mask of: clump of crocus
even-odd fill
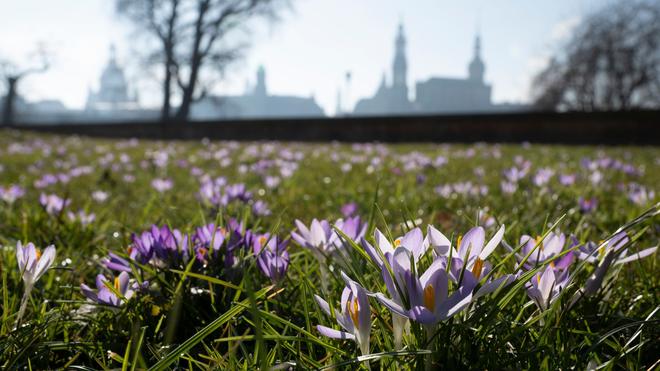
[[[84,210],[81,210],[76,213],[70,212],[72,211],[67,212],[67,218],[72,222],[79,222],[83,227],[88,225],[94,222],[96,218],[96,217],[94,213],[87,214]]]
[[[134,260],[142,264],[150,263],[154,265],[162,267],[167,266],[175,266],[181,263],[187,262],[188,252],[188,238],[177,229],[172,230],[166,225],[160,227],[153,225],[150,229],[139,234],[133,234],[131,238],[132,242],[128,249],[129,257]]]
[[[16,256],[19,269],[24,285],[24,292],[17,318],[17,325],[19,324],[26,309],[30,293],[35,284],[39,279],[50,267],[54,261],[56,253],[55,247],[52,245],[48,246],[42,253],[32,242],[28,243],[24,246],[19,240],[16,250]]]
[[[437,258],[420,277],[412,266],[412,252],[400,246],[394,252],[392,264],[392,279],[385,280],[390,295],[401,300],[393,300],[380,293],[375,295],[378,300],[396,314],[408,318],[425,326],[430,331],[432,326],[455,315],[465,308],[472,301],[472,291],[477,283],[465,277],[458,288],[450,295],[448,295],[448,282],[449,278],[446,269],[445,261]]]
[[[335,223],[335,227],[339,230],[352,241],[359,241],[363,238],[367,228],[367,223],[364,223],[358,215],[344,219],[338,219]],[[345,241],[343,237],[333,230],[333,233],[337,235],[333,240],[333,244],[337,250],[341,251],[345,250],[348,241]]]
[[[13,204],[17,200],[25,195],[25,190],[21,187],[17,185],[11,185],[7,187],[0,187],[0,199],[9,204]]]
[[[451,257],[449,276],[453,282],[461,284],[461,275],[476,283],[487,277],[487,279],[483,284],[474,294],[475,299],[494,291],[514,281],[514,274],[507,274],[494,279],[490,275],[492,264],[486,260],[502,241],[505,230],[503,224],[487,244],[485,240],[485,230],[480,226],[470,229],[465,235],[458,238],[458,251],[452,249],[450,241],[439,231],[429,224],[427,239],[434,249],[436,255],[444,259]]]
[[[161,193],[163,193],[173,188],[173,182],[171,179],[167,178],[156,178],[152,180],[151,184],[153,188],[157,191]]]
[[[346,339],[353,340],[357,343],[360,350],[363,355],[368,354],[370,349],[370,344],[369,342],[371,327],[370,307],[367,293],[365,289],[357,283],[353,281],[342,272],[342,276],[346,282],[346,286],[343,290],[340,305],[340,309],[335,309],[334,317],[336,318],[337,322],[343,329],[343,331],[320,325],[317,326],[318,331],[325,336],[336,339]],[[320,308],[329,316],[333,316],[327,301],[316,295],[314,296]]]
[[[597,292],[602,285],[605,276],[611,266],[626,264],[649,256],[656,252],[657,246],[645,249],[629,256],[626,246],[631,242],[625,230],[617,233],[609,239],[600,243],[590,242],[580,246],[578,252],[578,258],[587,262],[598,265],[585,284],[584,288],[579,291],[575,301],[580,296],[590,296]],[[576,240],[574,244],[579,244]]]
[[[585,214],[593,212],[597,207],[598,206],[598,202],[597,198],[594,197],[590,198],[580,197],[578,200],[578,205],[581,212]]]
[[[63,199],[58,196],[54,194],[47,195],[42,193],[39,200],[41,205],[45,210],[48,214],[57,216],[61,214],[64,208],[70,204],[70,200],[66,199]]]
[[[393,302],[402,308],[404,304],[404,299],[397,288],[400,282],[395,283],[395,280],[404,281],[404,277],[396,276],[392,277],[389,269],[393,270],[395,249],[406,249],[410,251],[412,258],[412,266],[414,266],[416,271],[418,261],[425,253],[429,243],[424,243],[423,234],[419,228],[414,228],[403,236],[397,238],[391,243],[384,234],[375,228],[374,235],[375,245],[373,246],[362,237],[361,244],[373,262],[380,268],[382,277]],[[408,324],[408,317],[393,310],[392,314],[393,332],[395,345],[396,349],[400,349],[402,344],[402,339],[403,333]],[[401,282],[402,287],[406,282]]]
[[[289,254],[286,248],[288,240],[280,241],[277,236],[272,236],[268,233],[260,235],[256,236],[253,240],[253,252],[257,259],[257,264],[262,272],[274,283],[279,282],[286,274],[289,263]]]
[[[137,289],[148,287],[148,282],[144,281],[142,285],[135,283],[131,286],[129,274],[126,271],[122,272],[111,281],[101,274],[97,275],[96,280],[96,291],[85,284],[81,284],[81,290],[84,296],[96,303],[116,307],[120,307],[133,297]]]
[[[358,211],[358,207],[357,203],[353,202],[350,202],[345,204],[341,207],[341,211],[342,215],[346,218],[356,215],[357,211]]]
[[[549,232],[544,238],[538,237],[535,239],[527,235],[523,235],[520,240],[522,247],[521,251],[522,255],[516,253],[516,258],[523,264],[520,268],[524,271],[528,271],[537,267],[541,264],[548,263],[547,267],[533,276],[526,286],[528,296],[532,299],[541,310],[546,310],[570,281],[570,275],[569,268],[575,259],[575,254],[573,251],[565,252],[574,246],[566,246],[566,236],[562,233]]]
[[[302,247],[309,249],[319,262],[319,266],[321,278],[321,282],[324,292],[327,288],[328,276],[327,259],[337,248],[336,242],[337,236],[332,229],[329,223],[325,220],[321,220],[313,219],[309,228],[303,224],[299,219],[295,221],[297,231],[291,234],[292,238]]]

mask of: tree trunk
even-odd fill
[[[168,56],[165,63],[165,73],[163,91],[163,104],[161,110],[161,122],[165,123],[169,122],[171,118],[170,116],[171,106],[171,85],[172,79],[171,62]]]
[[[187,84],[183,90],[183,94],[181,104],[175,117],[178,122],[184,122],[188,121],[190,112],[190,107],[193,102],[194,95],[200,67],[201,67],[204,56],[200,50],[201,42],[204,35],[203,26],[205,17],[209,8],[210,1],[206,0],[199,3],[197,19],[196,18],[195,27],[194,39],[191,52],[190,65],[190,72]]]
[[[16,77],[7,77],[8,90],[5,99],[3,113],[3,119],[2,121],[4,126],[9,126],[13,125],[14,117],[14,107],[16,95],[16,86],[19,79]]]

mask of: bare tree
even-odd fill
[[[536,104],[540,109],[593,111],[602,110],[623,110],[660,108],[660,3],[656,0],[634,0],[617,2],[587,17],[578,27],[573,36],[542,72],[535,77],[533,95]]]
[[[210,71],[222,71],[228,63],[236,59],[242,46],[241,44],[232,44],[230,39],[237,31],[242,30],[251,19],[258,17],[275,18],[279,9],[288,4],[287,0],[117,0],[117,10],[156,40],[157,48],[146,56],[148,60],[162,68],[163,101],[160,118],[164,121],[185,121],[189,118],[191,104],[205,96],[215,81],[208,76]],[[173,115],[173,99],[175,95],[181,102]]]
[[[36,64],[23,68],[20,67],[8,60],[0,60],[0,77],[5,81],[6,89],[6,94],[4,98],[2,117],[2,123],[5,127],[13,125],[15,116],[15,105],[18,94],[17,90],[19,82],[28,76],[37,73],[45,72],[49,68],[50,62],[49,55],[43,45],[39,45],[36,55],[30,58],[39,60]]]

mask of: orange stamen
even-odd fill
[[[472,269],[472,272],[476,279],[479,279],[483,268],[484,262],[484,261],[477,257]]]
[[[424,302],[424,306],[430,310],[430,311],[434,311],[435,305],[435,291],[433,285],[429,284],[424,290],[423,297]]]
[[[359,310],[358,301],[356,297],[352,302],[347,302],[346,307],[346,309],[350,316],[355,326],[359,326],[358,308]]]

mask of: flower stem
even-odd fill
[[[25,285],[25,291],[23,296],[21,302],[18,314],[17,313],[17,318],[15,328],[19,328],[22,318],[27,307],[27,306],[32,289],[33,285]]]

